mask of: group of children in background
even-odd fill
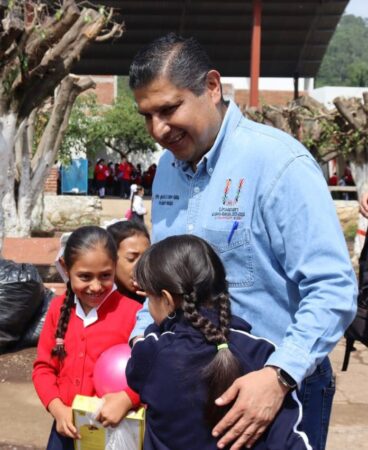
[[[104,198],[105,195],[116,196],[127,199],[130,197],[130,187],[134,184],[142,186],[146,195],[151,195],[151,190],[153,181],[156,171],[156,164],[152,164],[143,172],[141,164],[133,165],[126,157],[122,157],[121,162],[117,163],[110,162],[106,163],[105,159],[99,158],[96,162],[95,166],[90,166],[89,183],[89,193],[92,194],[96,193],[100,198]]]
[[[224,266],[210,245],[200,238],[191,235],[173,236],[151,246],[148,231],[140,221],[120,221],[105,229],[95,226],[82,227],[73,232],[67,241],[61,263],[68,277],[66,293],[52,300],[40,338],[33,373],[33,381],[40,399],[54,419],[47,450],[73,449],[73,439],[81,438],[73,423],[71,405],[76,394],[91,396],[96,395],[93,383],[93,368],[100,354],[115,344],[128,343],[142,302],[148,297],[149,307],[154,323],[146,330],[144,338],[136,340],[126,371],[129,387],[121,392],[104,395],[105,402],[97,418],[104,426],[115,426],[125,417],[128,411],[142,403],[147,406],[144,450],[217,449],[217,439],[211,435],[212,428],[227,411],[215,404],[215,400],[240,376],[263,367],[274,347],[271,342],[250,335],[250,325],[238,317],[232,316]],[[301,406],[295,391],[288,394],[283,407],[272,424],[252,448],[258,449],[311,449],[306,436],[298,427],[302,417]]]

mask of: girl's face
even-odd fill
[[[85,313],[88,314],[91,309],[99,306],[113,288],[115,273],[115,263],[108,254],[104,248],[100,247],[86,250],[80,253],[71,268],[67,271],[71,285],[73,291],[78,298]]]
[[[135,234],[121,241],[118,248],[118,258],[116,272],[116,281],[119,287],[123,292],[126,291],[133,293],[135,293],[137,289],[134,284],[134,277],[133,279],[134,267],[143,253],[150,245],[150,243],[146,236],[142,234]]]

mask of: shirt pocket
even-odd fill
[[[228,242],[230,230],[216,230],[204,228],[204,238],[214,249],[220,257],[225,267],[227,280],[230,287],[244,287],[253,285],[254,281],[253,257],[250,234],[250,230],[246,228],[238,228],[232,235],[230,242]]]

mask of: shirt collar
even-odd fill
[[[235,103],[231,100],[229,100],[227,110],[225,115],[220,129],[215,141],[211,149],[205,154],[204,158],[206,158],[206,167],[207,173],[211,176],[213,172],[220,154],[220,150],[223,145],[224,141],[233,131],[238,125],[243,116],[240,110]]]
[[[86,327],[94,323],[98,320],[98,310],[102,305],[110,296],[116,289],[117,291],[117,286],[114,284],[112,289],[105,297],[99,305],[96,308],[92,308],[86,315],[77,296],[74,296],[74,301],[76,305],[76,315],[83,321],[84,327]]]

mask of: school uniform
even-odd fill
[[[133,221],[134,219],[143,223],[144,223],[144,216],[147,212],[147,210],[144,205],[143,200],[143,199],[140,195],[134,194],[132,201],[132,208],[131,208],[133,215]]]
[[[204,416],[204,407],[207,397],[205,384],[201,379],[201,369],[212,360],[217,351],[216,346],[206,342],[202,333],[191,326],[184,318],[182,312],[178,312],[174,319],[167,318],[160,326],[154,324],[148,327],[143,338],[138,340],[134,346],[126,370],[127,380],[130,387],[140,394],[142,402],[148,404],[144,450],[215,450],[217,441],[211,434],[211,428],[206,422]],[[282,408],[275,419],[261,438],[252,448],[256,450],[312,450],[306,435],[300,428],[302,417],[302,407],[295,391],[287,394]],[[229,340],[229,348],[238,359],[241,365],[243,374],[263,368],[268,358],[275,350],[275,345],[264,339],[250,335],[250,325],[241,318],[232,316]],[[215,321],[214,311],[202,310],[202,314]]]
[[[67,354],[63,362],[51,355],[51,351],[55,344],[55,334],[60,314],[60,309],[66,294],[53,299],[50,305],[40,337],[32,377],[35,388],[41,401],[46,408],[53,399],[58,398],[66,405],[70,407],[77,394],[93,397],[96,393],[93,382],[93,372],[96,361],[103,352],[114,345],[128,342],[129,335],[135,323],[136,314],[141,307],[137,302],[121,295],[115,288],[98,307],[92,309],[86,316],[77,298],[71,311],[70,318],[64,340],[65,349]],[[60,435],[56,430],[56,425],[54,421],[47,446],[47,450],[73,450],[73,439]],[[139,396],[130,388],[123,389],[132,401],[133,407],[140,404]]]
[[[36,390],[43,404],[46,408],[53,399],[60,398],[64,404],[70,406],[77,394],[89,396],[97,395],[93,383],[93,372],[95,363],[103,351],[115,345],[128,342],[129,335],[135,323],[136,312],[142,307],[136,302],[122,295],[115,289],[104,301],[94,313],[90,314],[83,320],[77,314],[78,304],[72,308],[70,318],[64,339],[67,356],[61,363],[57,357],[51,356],[51,351],[55,344],[55,334],[60,314],[60,308],[65,298],[65,294],[52,300],[40,337],[32,377]],[[139,404],[139,397],[130,389],[125,390],[133,404]]]

